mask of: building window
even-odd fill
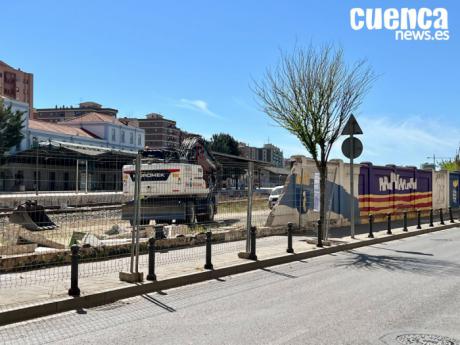
[[[142,145],[141,144],[141,136],[139,133],[138,138],[138,146]]]
[[[111,139],[114,143],[116,140],[116,133],[114,128],[112,128],[111,131]]]
[[[130,135],[130,143],[131,145],[134,144],[134,133],[131,132]]]
[[[122,129],[121,134],[121,143],[124,143],[125,141],[125,133]]]

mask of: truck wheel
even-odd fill
[[[205,213],[198,215],[197,216],[197,220],[200,222],[211,222],[214,220],[214,216],[215,212],[214,209],[214,205],[212,202],[207,204],[206,213]]]
[[[186,206],[186,223],[191,224],[195,224],[196,222],[196,209],[194,203],[188,203]]]

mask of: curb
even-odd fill
[[[305,252],[282,255],[277,257],[251,262],[243,263],[238,265],[220,268],[214,270],[195,273],[153,282],[149,282],[102,292],[75,298],[68,297],[57,301],[44,303],[39,305],[25,307],[9,310],[4,312],[0,312],[0,326],[6,325],[19,322],[77,309],[94,307],[115,302],[115,301],[140,295],[202,282],[227,276],[287,263],[334,253],[386,242],[444,230],[460,226],[460,223],[455,223],[391,235],[379,238],[367,239],[362,241],[351,243],[341,244],[331,247],[312,250]]]

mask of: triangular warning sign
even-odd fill
[[[356,119],[352,113],[351,115],[347,123],[346,123],[342,132],[341,135],[349,135],[353,134],[354,135],[359,134],[363,134],[363,133]]]

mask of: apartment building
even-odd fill
[[[150,148],[160,149],[163,148],[178,148],[180,145],[182,134],[181,130],[176,127],[176,122],[165,118],[161,115],[156,113],[149,113],[144,119],[130,118],[119,119],[124,123],[143,129],[145,132],[145,145]]]
[[[55,123],[58,122],[70,120],[83,115],[90,113],[97,113],[107,115],[115,118],[117,116],[118,110],[113,108],[104,107],[100,104],[92,101],[86,102],[80,102],[78,107],[68,106],[64,106],[58,107],[57,105],[53,108],[45,108],[35,109],[33,119]]]
[[[239,148],[242,156],[251,159],[267,162],[271,164],[276,167],[283,168],[284,164],[283,152],[276,146],[272,144],[266,144],[261,148],[253,147],[249,146],[244,143],[239,143]]]
[[[33,108],[33,74],[25,72],[19,69],[14,68],[2,61],[0,61],[0,95],[5,97],[11,99],[28,104],[29,114]]]

